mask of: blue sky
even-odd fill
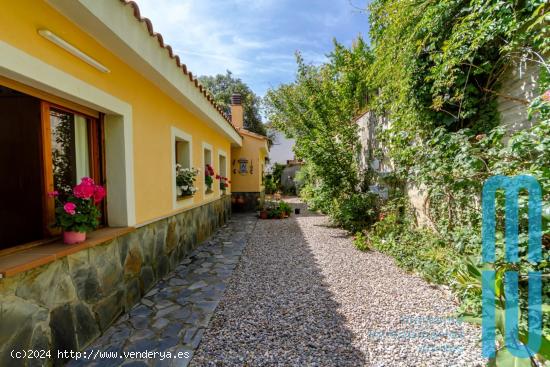
[[[323,62],[327,53],[331,51],[333,37],[348,46],[360,34],[367,38],[368,34],[368,18],[364,12],[360,12],[350,4],[349,0],[137,0],[142,15],[151,19],[155,30],[163,34],[165,42],[171,45],[182,60],[195,75],[212,75],[230,70],[237,76],[241,78],[261,97],[269,87],[275,87],[281,83],[293,81],[296,70],[294,52],[300,49],[306,61],[318,64]],[[353,5],[365,7],[366,0],[353,0]]]

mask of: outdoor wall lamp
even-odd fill
[[[83,61],[100,71],[104,73],[110,73],[109,69],[100,63],[77,48],[64,40],[50,31],[45,29],[39,29],[38,32],[40,35]]]

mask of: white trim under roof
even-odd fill
[[[165,93],[196,115],[203,119],[210,127],[229,138],[232,146],[242,146],[242,138],[229,122],[225,120],[204,96],[189,78],[168,54],[168,50],[160,46],[157,38],[150,35],[145,22],[140,22],[135,18],[132,8],[120,1],[112,0],[47,0],[53,7],[69,19],[85,32],[89,34],[110,51],[157,86]]]

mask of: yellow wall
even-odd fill
[[[243,146],[240,148],[233,148],[231,151],[231,162],[232,184],[231,186],[232,192],[259,192],[263,190],[262,177],[262,167],[265,166],[265,161],[267,144],[265,139],[258,138],[243,134]],[[240,158],[249,160],[248,167],[250,169],[250,162],[252,162],[253,168],[253,174],[248,173],[242,176],[239,172],[239,160]]]
[[[0,36],[2,40],[21,50],[50,64],[124,101],[132,106],[136,221],[140,223],[152,220],[174,212],[172,192],[172,155],[171,127],[174,126],[193,136],[193,166],[201,169],[201,175],[204,174],[202,145],[204,141],[213,146],[213,161],[216,172],[219,172],[218,161],[218,149],[224,150],[228,155],[231,150],[229,139],[210,128],[201,120],[165,94],[158,88],[103,47],[42,0],[28,0],[22,1],[0,0]],[[37,34],[37,29],[46,28],[93,57],[109,68],[111,72],[107,74],[98,71]],[[214,184],[215,193],[205,198],[202,187],[203,177],[198,177],[197,182],[199,189],[190,205],[194,206],[219,198],[219,186],[216,180]],[[229,171],[232,157],[227,156]]]

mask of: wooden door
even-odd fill
[[[5,88],[0,88],[0,165],[1,179],[0,190],[0,249],[6,248],[19,244],[38,240],[43,238],[43,197],[41,137],[41,109],[40,100]]]

